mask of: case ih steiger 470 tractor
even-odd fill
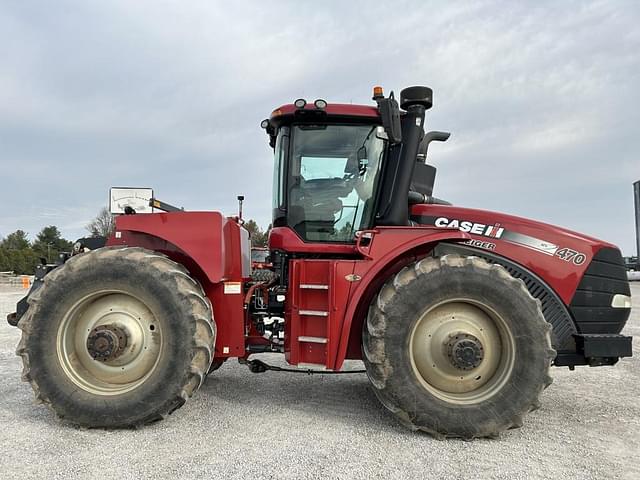
[[[273,225],[269,238],[271,274],[260,279],[251,278],[250,240],[240,217],[225,217],[217,212],[184,212],[152,198],[151,203],[164,213],[137,213],[131,208],[116,218],[116,230],[101,249],[79,241],[72,255],[38,269],[33,288],[8,320],[23,331],[17,351],[24,363],[23,378],[32,385],[37,399],[74,424],[97,427],[139,426],[161,419],[181,406],[224,361],[235,357],[255,372],[278,368],[248,357],[259,352],[281,352],[294,370],[329,373],[341,371],[345,359],[362,359],[376,396],[404,424],[440,437],[490,437],[522,424],[524,415],[538,407],[542,391],[551,383],[550,366],[611,365],[631,353],[631,338],[620,334],[630,313],[630,291],[621,254],[614,245],[574,232],[514,216],[453,206],[432,196],[435,168],[426,163],[428,143],[448,139],[448,133],[424,131],[425,112],[433,105],[430,88],[412,87],[402,90],[399,102],[374,88],[375,107],[300,100],[276,109],[262,125],[274,150]]]

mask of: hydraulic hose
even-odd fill
[[[436,197],[425,195],[421,193],[413,191],[409,191],[408,200],[409,205],[422,204],[430,204],[449,205],[453,205],[449,202]]]

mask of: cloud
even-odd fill
[[[236,211],[236,194],[246,194],[245,213],[266,227],[270,218],[271,153],[258,123],[275,107],[299,97],[340,102],[370,103],[370,88],[377,83],[394,90],[417,83],[434,87],[435,105],[428,115],[429,126],[454,132],[449,142],[432,148],[431,161],[439,167],[436,193],[463,205],[505,211],[561,225],[618,243],[628,255],[633,251],[632,181],[640,179],[637,136],[640,72],[639,8],[635,2],[487,2],[434,4],[418,1],[372,5],[368,2],[325,2],[321,4],[246,2],[80,2],[60,1],[54,9],[46,2],[4,2],[0,13],[0,236],[22,227],[34,233],[49,222],[60,225],[67,238],[83,235],[83,227],[105,202],[110,185],[152,186],[161,198],[190,209],[219,209],[228,214]]]

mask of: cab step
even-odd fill
[[[312,343],[324,344],[328,343],[328,339],[324,337],[304,336],[299,336],[298,339],[299,342]]]

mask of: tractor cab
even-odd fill
[[[304,243],[326,243],[353,244],[356,240],[356,232],[380,225],[407,225],[409,191],[424,134],[423,126],[425,110],[431,106],[431,90],[426,87],[412,87],[401,91],[402,112],[393,95],[385,99],[380,88],[376,87],[373,98],[378,103],[378,107],[329,103],[317,99],[312,105],[301,99],[276,109],[269,119],[263,121],[262,126],[267,132],[274,150],[275,164],[273,182],[273,226],[277,236],[279,228],[289,229]]]
[[[273,204],[275,225],[284,224],[294,230],[305,242],[352,242],[356,231],[372,226],[375,196],[378,188],[382,160],[386,150],[386,143],[382,127],[368,124],[299,124],[279,128],[275,147],[276,167],[274,178],[274,190]]]

